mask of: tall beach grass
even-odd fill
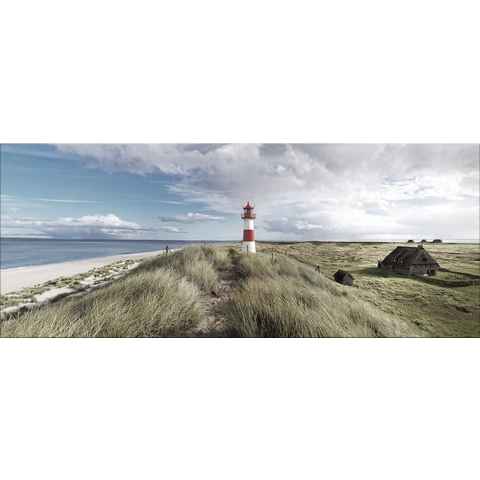
[[[236,270],[242,282],[231,299],[225,306],[225,314],[230,332],[234,335],[246,337],[374,337],[414,335],[404,322],[383,313],[357,298],[354,293],[346,287],[336,284],[311,268],[281,255],[274,256],[258,254],[247,256],[237,255],[234,260]]]
[[[1,326],[1,335],[11,337],[130,337],[185,336],[205,317],[205,306],[197,286],[170,268],[139,272],[133,272],[126,277],[115,282],[109,286],[78,298],[66,300],[23,314],[19,318],[4,322]]]
[[[126,276],[103,288],[80,297],[68,299],[24,314],[0,324],[0,336],[23,337],[120,337],[191,336],[201,330],[208,335],[209,326],[222,324],[223,332],[233,337],[342,337],[413,336],[419,333],[394,316],[384,313],[359,298],[354,289],[338,285],[309,266],[281,254],[242,255],[234,248],[195,246],[147,260]]]

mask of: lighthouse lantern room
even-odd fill
[[[244,225],[242,247],[242,251],[246,253],[256,253],[255,240],[254,222],[256,215],[254,212],[254,206],[248,202],[243,206],[243,213],[241,217],[244,221]]]

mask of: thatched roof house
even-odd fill
[[[440,239],[434,239],[432,243],[442,243],[442,240]]]
[[[334,275],[335,282],[345,285],[349,286],[353,286],[353,281],[354,279],[352,275],[348,272],[342,270],[338,270]]]
[[[409,243],[415,243],[413,239],[410,239],[406,242]]]
[[[436,272],[440,267],[436,261],[422,246],[412,247],[405,247],[399,246],[394,249],[384,260],[378,263],[378,267],[392,272],[413,275],[435,275]]]

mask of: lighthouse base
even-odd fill
[[[256,253],[256,250],[255,241],[243,241],[242,244],[242,252],[250,254],[251,253]]]

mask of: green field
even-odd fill
[[[353,274],[355,280],[353,288],[358,296],[388,314],[394,315],[419,328],[424,336],[480,336],[480,248],[478,244],[424,244],[425,248],[446,271],[439,271],[435,277],[418,277],[389,274],[376,268],[377,260],[381,260],[397,246],[404,244],[381,243],[313,243],[277,244],[260,243],[257,248],[260,252],[284,254],[311,265],[319,265],[322,273],[330,279],[338,269],[347,270]]]
[[[376,268],[377,260],[382,259],[394,248],[395,244],[337,243],[259,243],[257,255],[241,255],[239,246],[189,247],[167,256],[163,255],[145,261],[136,269],[105,287],[78,297],[64,299],[44,307],[12,316],[0,324],[0,336],[19,337],[362,337],[480,336],[480,253],[477,245],[443,244],[425,246],[443,268],[435,277],[414,277],[388,274]],[[338,269],[349,270],[355,278],[354,287],[339,285],[331,278]]]

